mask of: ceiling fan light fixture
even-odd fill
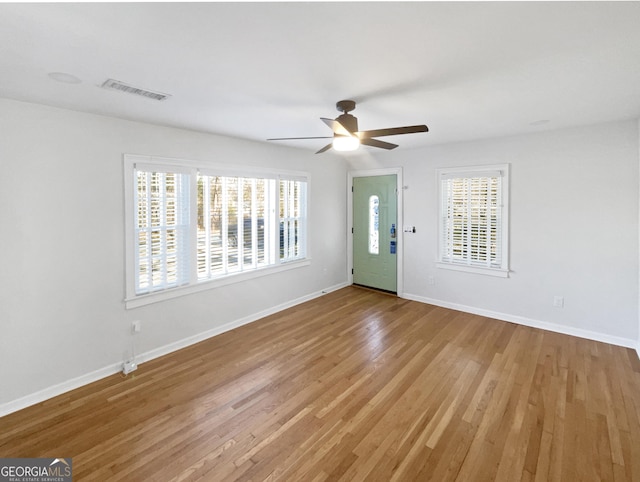
[[[360,144],[359,138],[351,136],[338,136],[336,135],[333,140],[332,145],[335,150],[343,152],[346,151],[352,151],[357,150]]]
[[[339,111],[344,113],[335,119],[321,118],[321,121],[325,123],[333,132],[332,142],[326,145],[315,153],[318,154],[325,152],[332,148],[337,151],[356,151],[361,144],[372,147],[390,150],[398,147],[399,145],[377,139],[375,137],[392,136],[424,132],[428,132],[428,128],[425,124],[408,126],[359,131],[357,118],[348,113],[355,108],[356,103],[350,99],[337,102],[336,106]],[[329,136],[318,137],[272,138],[266,140],[273,141],[305,139],[329,139]]]

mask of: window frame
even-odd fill
[[[255,168],[217,163],[209,163],[182,159],[128,154],[123,154],[124,176],[125,256],[125,308],[129,309],[190,294],[310,265],[311,263],[309,240],[307,233],[309,214],[310,175],[305,172]],[[306,182],[306,201],[303,227],[305,231],[303,236],[305,256],[290,260],[282,260],[277,256],[267,265],[206,279],[198,279],[197,247],[198,223],[197,213],[198,193],[197,179],[199,174],[212,176],[254,178],[274,180],[277,186],[281,180],[293,180]],[[136,261],[137,251],[136,228],[136,165],[146,169],[186,173],[190,176],[188,181],[190,202],[188,235],[189,271],[187,284],[141,294],[136,294]],[[274,191],[274,204],[269,205],[276,211],[270,214],[273,224],[272,230],[276,229],[279,222],[278,208],[279,200]],[[280,244],[276,236],[273,243]]]
[[[437,257],[436,266],[439,268],[507,278],[509,274],[509,170],[509,164],[499,164],[497,165],[471,166],[464,167],[442,168],[437,169],[436,174],[438,186],[438,222]],[[499,237],[499,263],[494,267],[475,263],[470,260],[463,261],[451,259],[445,259],[445,234],[444,222],[446,214],[444,208],[446,203],[445,194],[443,190],[443,180],[447,179],[474,178],[488,177],[499,177],[500,220]],[[499,176],[490,176],[495,173]]]

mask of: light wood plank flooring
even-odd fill
[[[0,457],[73,457],[74,480],[117,481],[247,480],[320,481],[324,480],[415,481],[640,481],[640,364],[635,351],[418,303],[375,292],[349,287],[145,364],[126,378],[116,375],[0,419]]]

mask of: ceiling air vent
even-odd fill
[[[140,88],[132,86],[116,80],[112,79],[108,79],[102,84],[102,88],[115,90],[140,96],[155,100],[161,101],[167,99],[171,95]]]

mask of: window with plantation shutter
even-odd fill
[[[507,277],[508,273],[508,243],[507,239],[508,231],[508,165],[455,169],[443,169],[439,171],[440,193],[439,260],[438,267],[470,271]]]
[[[280,181],[280,257],[281,261],[289,261],[304,258],[306,255],[306,182],[295,180],[290,180],[284,179]]]
[[[189,176],[178,172],[154,170],[156,171],[135,170],[136,189],[135,194],[136,213],[135,226],[136,249],[135,254],[135,294],[143,294],[174,287],[189,283],[189,273],[188,239],[189,233]]]
[[[270,206],[276,180],[268,179],[204,175],[198,174],[198,193],[197,262],[198,280],[205,280],[233,273],[256,269],[273,263],[272,246],[273,242]]]
[[[249,169],[230,172],[228,166],[217,168],[196,162],[125,155],[126,252],[127,282],[126,307],[133,307],[278,271],[307,265],[307,177],[299,173],[276,172],[253,172]]]

